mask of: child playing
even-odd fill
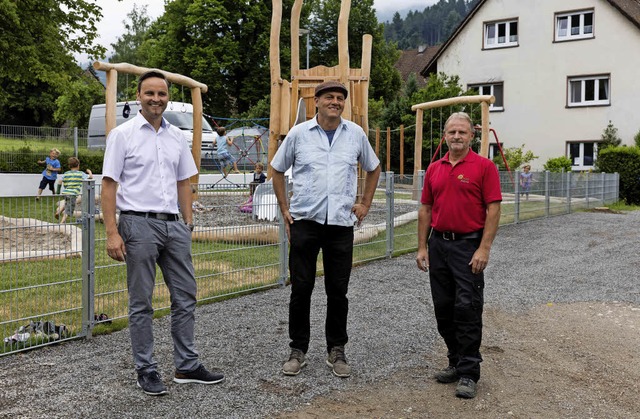
[[[45,169],[42,173],[43,177],[40,183],[37,193],[36,200],[39,200],[42,193],[44,189],[48,186],[52,193],[55,194],[54,185],[58,174],[61,170],[61,165],[58,159],[60,152],[57,148],[51,148],[49,155],[45,160],[38,160],[38,165],[46,165]]]
[[[258,161],[255,165],[255,170],[253,174],[253,181],[251,181],[249,185],[250,191],[250,195],[248,199],[240,205],[241,211],[243,207],[244,209],[249,208],[253,201],[253,195],[258,184],[266,182],[266,176],[263,172],[264,168],[264,164]],[[246,210],[242,212],[247,212]]]
[[[224,177],[226,178],[231,169],[227,170],[230,165],[234,165],[233,166],[234,173],[240,173],[237,167],[236,159],[229,153],[228,148],[229,146],[233,145],[233,139],[226,137],[226,127],[218,127],[216,130],[219,136],[217,140],[217,147],[218,159],[220,163]]]
[[[532,179],[532,173],[530,173],[530,165],[526,164],[523,168],[523,172],[520,173],[520,195],[526,195],[526,200],[528,200],[531,187]]]
[[[83,180],[93,178],[91,170],[87,169],[86,173],[80,172],[80,161],[75,157],[71,157],[68,161],[69,171],[65,172],[63,176],[63,183],[64,189],[62,193],[66,200],[60,202],[55,214],[56,220],[64,209],[64,213],[60,221],[61,224],[66,222],[67,217],[73,215],[76,205],[76,199],[81,194],[82,184]]]

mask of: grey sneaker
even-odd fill
[[[433,377],[439,382],[442,383],[451,383],[457,381],[459,378],[455,367],[451,366],[446,367],[446,368],[436,372]]]
[[[332,368],[332,371],[335,376],[343,378],[349,377],[351,372],[351,368],[348,364],[346,358],[343,346],[337,346],[332,348],[329,354],[326,362],[328,366]]]
[[[292,348],[289,360],[284,363],[282,371],[285,375],[293,376],[298,375],[303,367],[307,365],[305,355],[302,351],[298,349]]]
[[[166,387],[163,383],[159,374],[157,371],[152,371],[147,373],[139,373],[138,375],[137,386],[141,388],[144,392],[149,395],[156,396],[163,395],[169,393]]]
[[[468,399],[474,398],[477,392],[476,387],[476,382],[469,378],[464,377],[459,380],[455,393],[456,397]]]
[[[183,384],[187,383],[212,384],[216,384],[224,381],[224,375],[218,371],[214,372],[210,372],[201,364],[196,370],[186,373],[181,373],[176,371],[173,381],[177,383]]]

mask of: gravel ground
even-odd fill
[[[136,386],[130,355],[128,330],[0,358],[0,417],[99,417],[103,418],[144,417],[222,417],[229,418],[268,417],[307,407],[318,398],[336,393],[359,394],[402,371],[416,371],[412,380],[429,380],[423,374],[425,361],[443,350],[435,328],[427,276],[415,268],[414,253],[394,259],[375,262],[353,269],[350,291],[350,342],[347,346],[347,355],[354,373],[349,379],[334,378],[326,366],[323,328],[325,312],[322,277],[313,298],[312,315],[312,339],[308,356],[308,365],[298,377],[284,377],[279,370],[288,353],[287,322],[288,289],[274,289],[197,308],[196,334],[202,360],[207,367],[220,367],[228,378],[217,386],[179,385],[169,382],[173,371],[168,317],[155,320],[156,357],[171,394],[156,398],[144,395]],[[637,281],[640,215],[638,211],[622,214],[584,212],[500,228],[486,275],[486,307],[488,314],[498,309],[516,317],[546,303],[600,302],[621,301],[640,307],[640,289]]]

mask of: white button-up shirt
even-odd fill
[[[160,129],[156,132],[152,125],[139,112],[133,119],[113,129],[107,138],[102,175],[116,181],[119,185],[116,198],[117,209],[147,212],[170,213],[178,214],[177,182],[189,178],[197,173],[197,168],[185,138],[177,127],[173,126],[163,118]]]
[[[366,172],[374,171],[380,163],[362,128],[353,122],[342,119],[334,135],[331,146],[325,131],[317,124],[317,116],[310,120],[295,126],[291,129],[271,162],[271,166],[277,171],[285,172],[292,166],[293,194],[289,209],[291,216],[295,219],[311,220],[323,224],[346,226],[353,226],[357,219],[351,211],[356,199],[357,191],[357,168],[358,162]]]

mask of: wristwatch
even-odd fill
[[[190,231],[192,231],[193,233],[194,228],[194,224],[192,223],[184,223],[189,227]]]

